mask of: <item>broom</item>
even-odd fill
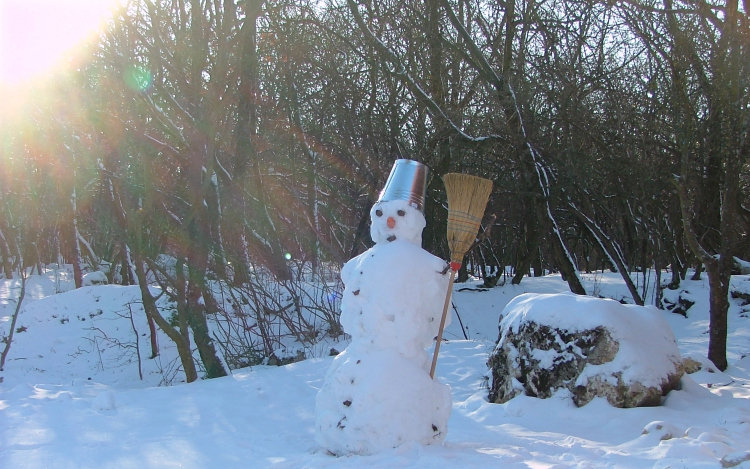
[[[450,266],[451,272],[436,343],[429,377],[434,378],[435,370],[448,310],[450,303],[455,277],[462,264],[464,256],[475,240],[492,188],[492,181],[478,177],[464,174],[450,173],[443,177],[446,190],[448,205],[447,237],[450,253]]]

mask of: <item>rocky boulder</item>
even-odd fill
[[[677,388],[684,372],[681,357],[672,331],[657,308],[621,304],[617,301],[570,294],[525,294],[517,297],[506,306],[501,316],[499,340],[487,363],[491,370],[490,402],[503,403],[522,393],[539,398],[548,398],[561,389],[568,389],[576,405],[583,406],[596,397],[605,397],[611,405],[618,407],[659,406],[664,395]]]

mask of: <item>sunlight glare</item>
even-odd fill
[[[89,37],[99,29],[115,7],[123,2],[119,0],[0,0],[0,82],[5,85],[17,85],[43,76],[54,66],[67,59],[72,48]]]

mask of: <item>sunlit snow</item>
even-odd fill
[[[568,288],[558,275],[525,278],[519,286],[505,285],[484,291],[477,281],[456,285],[453,299],[461,322],[454,316],[441,350],[436,374],[451,388],[453,405],[445,441],[440,445],[407,444],[369,456],[332,456],[314,441],[315,398],[334,359],[324,355],[332,347],[343,351],[346,341],[321,345],[319,357],[281,367],[259,366],[238,370],[224,378],[179,385],[179,375],[173,375],[172,386],[159,386],[176,356],[165,336],[160,335],[161,357],[151,361],[147,337],[140,335],[139,346],[144,379],[140,379],[132,345],[135,341],[128,304],[133,308],[135,329],[141,334],[147,333],[136,287],[94,286],[59,294],[72,288],[70,274],[64,269],[29,278],[28,295],[17,326],[27,328],[16,334],[0,384],[0,468],[352,468],[594,468],[750,468],[750,318],[739,300],[733,300],[729,313],[729,368],[721,373],[707,361],[708,280],[684,281],[681,286],[696,302],[686,317],[665,311],[659,312],[674,333],[681,355],[701,362],[702,370],[683,377],[680,390],[669,393],[661,407],[616,409],[600,398],[578,409],[564,391],[544,400],[521,395],[504,404],[490,404],[486,398],[487,357],[497,338],[499,313],[516,296],[523,293],[561,293]],[[618,300],[630,298],[618,273],[581,274],[589,292]],[[6,334],[19,281],[0,280],[0,326]],[[733,289],[750,285],[748,276],[732,276]],[[680,291],[665,290],[665,297],[674,302]]]

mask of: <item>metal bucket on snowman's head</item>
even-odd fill
[[[417,161],[405,159],[399,159],[394,162],[392,169],[383,189],[380,194],[377,202],[384,202],[396,200],[402,200],[407,201],[410,205],[424,213],[424,208],[427,184],[427,179],[429,170],[427,166]]]

